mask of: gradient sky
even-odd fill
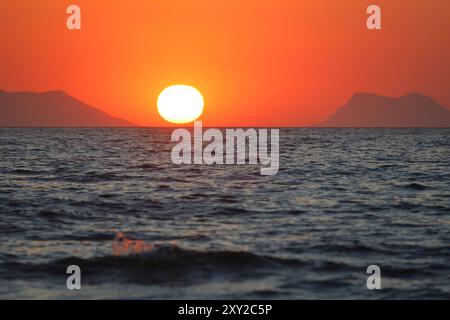
[[[450,106],[450,1],[446,0],[244,0],[132,0],[128,1],[100,0],[3,0],[0,9],[1,48],[0,53],[0,89],[11,91],[23,90],[40,91],[60,89],[111,114],[141,125],[168,125],[157,113],[156,100],[159,92],[169,85],[179,83],[194,85],[203,93],[206,103],[202,119],[207,126],[294,126],[311,124],[322,121],[348,100],[354,92],[372,92],[395,97],[415,90],[430,95],[445,106]],[[379,4],[382,9],[382,31],[371,31],[366,28],[366,9],[369,4]],[[82,31],[66,30],[66,6],[76,4],[82,8]]]

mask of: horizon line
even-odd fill
[[[203,126],[203,128],[236,129],[242,128],[249,129],[255,128],[258,129],[319,129],[450,129],[450,126],[438,126],[434,127],[426,126],[408,126],[410,127],[402,126],[328,126],[329,127],[322,126]],[[193,128],[193,126],[7,126],[1,127],[0,125],[0,129],[173,129],[184,128],[186,129]]]

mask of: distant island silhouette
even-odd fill
[[[450,127],[450,111],[430,97],[419,93],[412,93],[396,98],[392,98],[370,93],[356,93],[351,98],[347,104],[341,107],[323,123],[319,123],[314,127]]]
[[[128,127],[137,126],[127,121],[113,117],[104,112],[77,99],[69,95],[62,91],[52,91],[40,93],[26,92],[7,92],[0,90],[0,127]]]

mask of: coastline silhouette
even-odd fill
[[[439,104],[431,97],[418,93],[412,93],[396,98],[392,98],[371,93],[356,93],[351,98],[347,104],[341,107],[323,123],[316,125],[316,127],[450,127],[450,110]]]
[[[137,126],[125,120],[114,117],[69,95],[62,91],[50,91],[41,93],[25,92],[7,92],[0,90],[0,127],[135,127]]]

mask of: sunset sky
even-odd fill
[[[271,0],[132,0],[128,1],[100,0],[3,0],[0,9],[1,49],[0,54],[0,89],[8,91],[43,91],[60,89],[102,110],[140,125],[156,126],[168,124],[158,115],[156,104],[157,95],[170,84],[188,84],[200,89],[206,102],[202,119],[207,126],[297,126],[313,124],[322,121],[348,100],[354,92],[373,92],[395,97],[415,90],[427,94],[446,106],[450,107],[450,0]],[[366,9],[369,4],[379,4],[382,9],[382,31],[371,31],[366,28]],[[72,32],[66,28],[66,7],[71,4],[80,5],[82,12],[82,30]]]

